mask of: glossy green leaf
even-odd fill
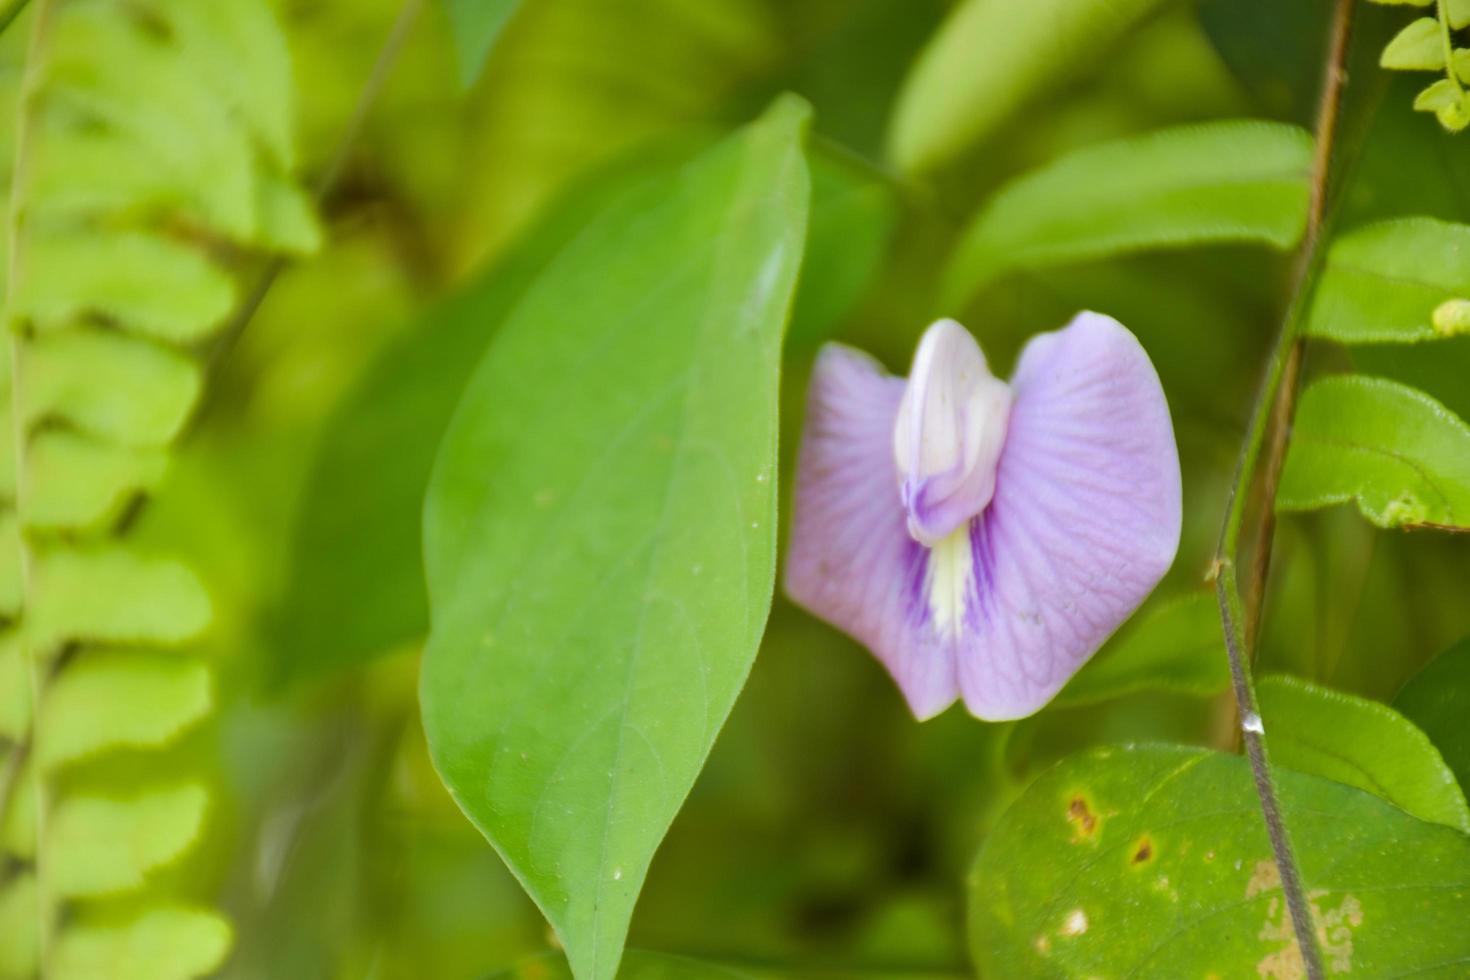
[[[130,921],[119,923],[80,924],[64,932],[54,949],[49,976],[55,980],[94,980],[103,976],[111,980],[185,980],[210,974],[220,966],[228,951],[232,937],[229,925],[215,913],[182,907],[165,907],[144,912]]]
[[[1445,62],[1442,33],[1438,20],[1432,17],[1423,17],[1412,22],[1393,38],[1385,48],[1380,59],[1380,65],[1385,68],[1400,70],[1438,70],[1444,68]]]
[[[1286,124],[1256,121],[1230,121],[1173,128],[1087,147],[1068,154],[1002,187],[969,222],[944,277],[945,306],[956,307],[985,283],[1011,270],[1092,259],[1137,250],[1228,242],[1257,242],[1284,249],[1299,239],[1305,225],[1312,143],[1306,131]]]
[[[671,180],[629,195],[590,219],[580,237],[547,267],[517,306],[471,380],[440,450],[425,509],[425,547],[432,625],[422,678],[423,718],[435,764],[458,803],[501,853],[553,924],[580,980],[605,980],[615,974],[631,912],[654,851],[696,776],[750,668],[769,607],[774,575],[777,377],[781,339],[805,236],[808,182],[800,144],[809,113],[798,100],[782,99],[758,121],[692,161]]]
[[[175,654],[93,650],[85,652],[48,687],[39,721],[39,758],[43,768],[50,769],[113,747],[152,747],[164,745],[185,728],[208,713],[212,702],[208,670],[202,662]]]
[[[1145,690],[1173,691],[1201,695],[1217,694],[1229,685],[1228,661],[1225,652],[1217,602],[1213,592],[1199,591],[1153,604],[1121,630],[1061,691],[1054,702],[1058,707],[1094,703]]]
[[[151,871],[174,860],[192,844],[199,833],[207,803],[207,793],[202,786],[186,785],[172,789],[158,790],[123,799],[82,796],[64,799],[47,818],[46,833],[48,887],[58,896],[97,896],[139,887]]]
[[[1243,757],[1183,747],[1100,748],[1065,761],[1038,779],[1010,809],[985,841],[970,881],[969,935],[972,954],[982,977],[1304,977],[1247,762]],[[1470,956],[1470,934],[1460,926],[1470,914],[1470,837],[1440,825],[1421,822],[1370,794],[1319,778],[1277,769],[1279,791],[1316,922],[1327,973],[1370,977],[1450,975]]]
[[[1470,295],[1470,225],[1419,217],[1374,223],[1338,237],[1332,244],[1315,292],[1305,332],[1344,343],[1412,342],[1437,339],[1466,331],[1457,318],[1437,311],[1446,303]]]
[[[1422,729],[1434,743],[1463,788],[1470,785],[1470,693],[1470,639],[1466,639],[1445,650],[1408,681],[1393,700],[1393,706]]]
[[[1298,408],[1275,505],[1279,511],[1309,510],[1354,501],[1368,521],[1385,528],[1409,525],[1470,526],[1470,426],[1422,391],[1389,380],[1356,375],[1326,377],[1306,390]]]
[[[520,0],[445,0],[453,36],[461,80],[466,87],[473,85],[478,79],[495,41],[520,4]]]
[[[889,149],[892,159],[906,171],[930,171],[983,139],[1032,100],[1102,63],[1111,47],[1168,0],[1032,0],[1020,5],[1008,0],[967,0],[956,7],[921,55],[904,84],[890,128]]]
[[[619,980],[756,980],[756,975],[728,967],[706,963],[685,957],[633,950],[629,950],[618,974]],[[505,971],[494,975],[490,980],[571,980],[572,974],[560,954],[550,953],[529,958]]]
[[[1427,735],[1399,713],[1382,704],[1318,686],[1293,677],[1279,675],[1261,679],[1257,688],[1261,716],[1266,726],[1273,763],[1369,791],[1422,820],[1437,823],[1470,833],[1470,809],[1454,776]]]

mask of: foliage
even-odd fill
[[[210,625],[210,600],[195,571],[173,558],[150,556],[126,541],[126,514],[162,482],[170,447],[196,403],[204,376],[197,345],[221,330],[237,300],[236,275],[218,256],[225,249],[308,251],[318,238],[307,200],[291,182],[290,95],[282,40],[268,8],[252,0],[199,6],[60,1],[38,4],[18,91],[13,91],[15,167],[10,174],[6,318],[7,457],[5,583],[6,760],[0,779],[0,819],[11,831],[3,842],[13,861],[3,880],[3,975],[186,977],[214,971],[230,946],[230,927],[215,913],[146,896],[124,910],[101,901],[145,887],[199,839],[208,801],[207,784],[161,768],[121,781],[78,765],[94,756],[164,747],[210,712],[213,698],[207,666],[184,648]]]
[[[1470,612],[1462,593],[1470,529],[1470,157],[1463,153],[1470,8],[1463,0],[1201,0],[700,0],[320,0],[34,0],[0,13],[0,174],[7,196],[0,450],[0,978],[183,977],[954,980],[962,976],[1305,975],[1257,788],[1275,786],[1326,975],[1451,974],[1464,962],[1470,842]],[[812,362],[829,338],[866,350],[900,374],[936,314],[963,319],[1003,378],[1024,343],[1083,309],[1116,315],[1146,350],[1168,399],[1183,474],[1183,539],[1169,576],[1054,700],[1024,722],[985,725],[955,710],[917,725],[871,659],[773,589],[790,528],[788,491]],[[1223,617],[1236,649],[1264,679],[1232,678]],[[1332,25],[1349,8],[1355,23],[1341,51]],[[1264,733],[1266,769],[1239,755]]]
[[[596,979],[614,977],[632,908],[654,851],[688,790],[750,667],[765,621],[774,577],[776,384],[781,336],[804,238],[808,180],[799,144],[809,110],[795,101],[781,101],[753,126],[699,156],[664,183],[639,187],[593,218],[531,285],[471,379],[443,443],[427,496],[424,534],[432,623],[423,676],[424,721],[436,763],[456,798],[506,858],[558,931],[576,974]],[[574,553],[552,542],[580,541]]]
[[[1162,977],[1195,974],[1290,976],[1303,970],[1281,896],[1281,880],[1254,803],[1247,764],[1240,757],[1181,747],[1098,749],[1056,767],[1035,782],[988,837],[971,875],[971,950],[981,972],[1004,976],[1071,975],[1115,971]],[[1465,935],[1450,924],[1466,914],[1464,883],[1470,872],[1470,840],[1457,831],[1417,820],[1373,796],[1329,781],[1284,771],[1278,774],[1299,860],[1310,882],[1314,922],[1328,967],[1336,974],[1359,968],[1373,975],[1439,970],[1467,955]]]

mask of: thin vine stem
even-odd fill
[[[1336,0],[1317,116],[1306,228],[1298,256],[1290,301],[1257,398],[1238,461],[1215,558],[1217,595],[1238,715],[1239,732],[1246,752],[1306,975],[1312,980],[1325,976],[1308,902],[1271,773],[1265,735],[1252,680],[1252,665],[1274,530],[1273,510],[1301,369],[1300,330],[1323,259],[1323,229],[1332,159],[1338,127],[1355,0]],[[1236,565],[1246,518],[1249,490],[1258,471],[1262,476],[1255,554],[1247,590],[1242,592]]]

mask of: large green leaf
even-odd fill
[[[1004,816],[981,849],[970,884],[970,941],[980,975],[1000,977],[1302,977],[1303,972],[1247,763],[1242,757],[1183,747],[1102,748],[1065,761],[1038,779]],[[1470,934],[1462,926],[1470,912],[1470,837],[1440,825],[1421,822],[1368,793],[1315,777],[1278,769],[1279,788],[1329,973],[1368,976],[1454,976],[1470,956]]]
[[[889,150],[896,163],[907,171],[929,171],[983,138],[1037,96],[1100,64],[1112,46],[1168,0],[1029,0],[1021,5],[1008,0],[968,0],[958,5],[927,46],[905,83],[890,127]]]
[[[1301,128],[1281,123],[1243,120],[1184,126],[1089,146],[1068,154],[1004,186],[972,219],[945,274],[944,305],[955,308],[986,282],[1011,270],[1086,260],[1129,251],[1222,242],[1259,242],[1279,248],[1289,247],[1301,236],[1305,223],[1312,142]]]
[[[453,36],[461,80],[466,87],[473,85],[478,79],[493,45],[520,4],[520,0],[445,0]]]
[[[1470,526],[1470,427],[1441,404],[1416,389],[1389,380],[1356,375],[1327,377],[1308,388],[1301,399],[1275,504],[1280,511],[1310,510],[1354,500],[1365,517],[1381,528],[1409,525]]]
[[[578,235],[587,217],[641,187],[671,179],[696,148],[683,138],[644,148],[637,166],[620,163],[574,185],[532,228],[527,236],[454,298],[429,312],[386,350],[328,423],[308,478],[293,537],[288,581],[272,624],[279,679],[304,678],[355,665],[424,636],[429,625],[421,558],[421,515],[434,455],[467,379],[504,320],[540,272]],[[857,299],[882,255],[898,209],[891,187],[855,163],[813,151],[809,232],[790,329],[792,343],[817,344]]]
[[[1272,760],[1279,765],[1351,785],[1373,793],[1422,820],[1442,824],[1470,834],[1470,810],[1454,776],[1429,738],[1401,714],[1382,704],[1324,688],[1280,674],[1262,679],[1258,685],[1259,710],[1269,733]]]
[[[1229,685],[1229,673],[1217,603],[1213,592],[1199,591],[1153,604],[1105,645],[1063,689],[1053,703],[1064,706],[1094,703],[1145,690],[1164,690],[1203,695],[1218,693]]]
[[[1334,240],[1314,295],[1312,307],[1305,329],[1309,334],[1346,343],[1412,342],[1436,339],[1470,331],[1470,321],[1455,317],[1456,301],[1470,295],[1470,226],[1422,217],[1385,221],[1361,227]]]
[[[1470,639],[1464,639],[1440,654],[1406,683],[1393,700],[1393,706],[1420,727],[1434,743],[1463,788],[1470,785],[1470,693]]]
[[[440,450],[425,509],[425,551],[432,623],[422,682],[423,717],[435,763],[459,805],[490,839],[552,922],[580,980],[606,980],[616,972],[631,912],[654,851],[696,776],[749,670],[767,615],[774,576],[777,377],[782,333],[805,236],[808,184],[800,143],[809,113],[796,100],[782,100],[759,121],[700,156],[661,185],[641,188],[595,216],[527,291],[471,380]]]

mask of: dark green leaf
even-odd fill
[[[1401,714],[1382,704],[1316,686],[1294,677],[1281,675],[1263,678],[1257,686],[1260,710],[1268,735],[1273,763],[1369,791],[1422,820],[1470,832],[1470,810],[1450,768],[1428,737]]]
[[[970,884],[970,948],[982,977],[1297,977],[1304,976],[1247,763],[1243,757],[1181,747],[1103,748],[1065,761],[1038,779],[1008,811],[981,850]],[[1470,957],[1470,933],[1461,927],[1470,912],[1470,838],[1448,828],[1419,821],[1370,794],[1319,778],[1278,769],[1280,793],[1318,929],[1327,972],[1369,977],[1451,975]]]
[[[579,980],[609,980],[616,972],[631,912],[654,851],[686,795],[750,668],[768,611],[774,576],[777,377],[782,333],[806,233],[808,180],[799,142],[809,114],[803,103],[783,99],[759,121],[696,159],[673,178],[625,197],[595,217],[528,289],[470,382],[439,452],[425,510],[425,549],[432,623],[422,682],[423,717],[435,763],[456,800],[500,852],[556,928]]]
[[[1423,730],[1435,744],[1463,788],[1470,785],[1470,693],[1470,639],[1466,639],[1445,650],[1405,684],[1393,701],[1394,706]]]
[[[1312,144],[1309,134],[1295,126],[1259,121],[1232,121],[1179,127],[1091,146],[1071,153],[1004,186],[971,221],[945,274],[944,305],[955,308],[990,279],[1015,269],[1082,261],[1124,252],[1222,242],[1258,242],[1286,249],[1300,237],[1305,223]]]
[[[1384,529],[1407,525],[1470,526],[1470,427],[1438,402],[1416,389],[1389,380],[1358,375],[1327,377],[1308,388],[1300,401],[1276,502],[1279,511],[1310,510],[1354,500],[1366,518]]]

